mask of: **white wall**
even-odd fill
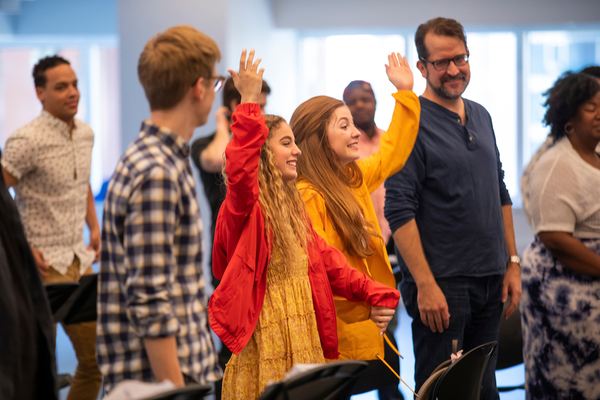
[[[241,50],[255,48],[257,55],[263,59],[262,65],[265,69],[264,77],[272,89],[272,93],[268,100],[267,111],[289,118],[295,106],[296,68],[296,33],[292,30],[276,29],[268,0],[234,0],[212,1],[184,0],[118,0],[120,48],[122,121],[122,148],[125,149],[138,133],[141,121],[149,115],[147,103],[137,77],[137,61],[145,43],[154,35],[173,25],[189,24],[213,38],[221,48],[222,60],[217,66],[218,73],[228,77],[227,69],[237,69]],[[215,124],[212,116],[221,103],[221,96],[217,95],[211,115],[206,125],[196,130],[195,136],[205,136],[215,130]]]
[[[176,0],[118,0],[118,23],[120,39],[120,63],[122,118],[122,146],[123,152],[139,132],[140,125],[142,120],[149,117],[149,108],[144,93],[137,76],[137,63],[145,43],[155,35],[174,25],[187,24],[192,26],[214,39],[222,51],[222,57],[226,54],[224,50],[227,26],[226,15],[227,1]],[[214,129],[214,124],[212,116],[205,129],[206,131]],[[217,67],[217,72],[221,74],[226,73],[222,61]],[[218,107],[213,107],[213,111]]]
[[[14,20],[13,33],[27,35],[113,35],[117,33],[116,4],[117,0],[38,0],[36,1],[20,1],[20,11],[13,16]]]
[[[295,107],[296,89],[296,34],[294,30],[276,28],[269,0],[229,0],[228,13],[228,26],[226,46],[227,56],[225,60],[227,68],[238,69],[241,50],[255,48],[257,56],[262,58],[261,66],[265,68],[264,78],[272,89],[266,109],[267,113],[280,115],[289,120]]]
[[[312,28],[369,27],[415,27],[426,20],[440,16],[455,18],[465,26],[488,25],[541,25],[571,23],[592,23],[600,21],[600,1],[596,0],[464,0],[457,1],[439,0],[373,0],[369,1],[359,0],[273,0],[273,8],[277,27],[283,28],[307,29]]]
[[[6,14],[7,13],[0,13],[0,34],[4,35],[5,34],[12,34],[14,30],[14,16]]]

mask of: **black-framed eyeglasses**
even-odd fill
[[[461,67],[467,64],[469,59],[469,54],[462,54],[456,56],[452,58],[442,59],[431,61],[425,59],[420,56],[420,61],[432,64],[434,68],[438,71],[446,71],[452,61],[456,67]]]

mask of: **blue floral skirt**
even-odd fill
[[[520,304],[524,343],[523,348],[526,376],[525,385],[528,399],[591,399],[596,400],[600,399],[600,279],[576,273],[559,262],[543,244],[537,237],[523,253],[522,276],[523,293]],[[600,255],[600,239],[582,240],[584,245]]]

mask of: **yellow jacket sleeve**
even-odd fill
[[[381,137],[379,151],[364,159],[357,162],[363,174],[363,179],[370,193],[374,192],[388,177],[401,170],[411,153],[418,133],[420,113],[420,103],[418,97],[411,91],[399,91],[393,95],[396,101],[391,123],[388,129]]]

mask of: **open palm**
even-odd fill
[[[413,75],[406,58],[399,53],[391,53],[388,57],[389,64],[385,65],[387,74],[389,79],[396,88],[398,90],[412,90],[413,86]]]

